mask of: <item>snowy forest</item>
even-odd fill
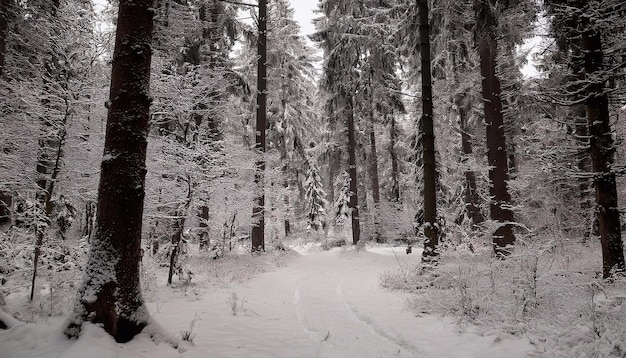
[[[304,0],[0,0],[0,356],[5,357],[512,357],[626,357],[626,266],[621,232],[625,227],[626,122],[626,1],[609,0],[316,0],[313,33],[303,34],[294,11]]]

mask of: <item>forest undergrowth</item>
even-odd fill
[[[626,357],[626,277],[619,275],[609,281],[602,279],[598,268],[601,261],[599,241],[577,242],[564,240],[540,242],[520,239],[513,254],[504,260],[491,259],[492,249],[486,245],[474,251],[450,248],[441,252],[441,263],[435,268],[418,265],[401,265],[380,275],[380,285],[389,289],[408,291],[415,294],[409,305],[415,315],[432,314],[453,317],[464,328],[478,329],[484,334],[502,332],[528,337],[536,348],[535,357]]]

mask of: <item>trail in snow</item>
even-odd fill
[[[432,316],[416,317],[404,307],[410,295],[399,292],[388,292],[378,287],[379,274],[399,265],[419,262],[419,253],[406,255],[403,248],[375,248],[368,250],[354,251],[338,249],[290,258],[288,265],[260,275],[244,284],[231,284],[227,287],[188,287],[184,293],[163,287],[157,291],[160,296],[148,297],[150,313],[166,330],[175,335],[189,328],[190,322],[196,317],[193,344],[185,344],[185,352],[179,353],[163,344],[156,346],[145,337],[141,336],[125,345],[119,345],[95,328],[91,328],[75,343],[63,341],[58,334],[40,330],[31,325],[13,330],[10,335],[0,332],[0,343],[7,358],[18,357],[128,357],[177,357],[280,358],[315,357],[328,358],[409,357],[508,358],[527,357],[532,348],[527,340],[505,336],[485,337],[470,333],[458,334],[458,327],[447,320]],[[42,344],[34,343],[38,335],[47,334]]]

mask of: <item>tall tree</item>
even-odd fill
[[[139,274],[139,263],[141,259],[141,237],[147,139],[149,120],[150,97],[149,93],[152,33],[153,29],[153,0],[120,0],[111,77],[111,85],[104,154],[102,159],[98,199],[97,221],[86,268],[84,281],[79,289],[74,311],[69,319],[65,332],[69,337],[78,337],[84,321],[100,324],[118,342],[128,342],[147,325],[149,318],[141,293]]]
[[[565,2],[555,1],[549,2],[557,29],[561,28],[569,42],[570,69],[575,80],[573,85],[574,103],[585,103],[589,136],[589,145],[593,174],[593,182],[595,189],[596,212],[602,249],[603,265],[603,278],[610,277],[616,271],[626,270],[621,233],[616,176],[613,166],[616,147],[611,128],[609,88],[606,86],[618,77],[623,66],[623,60],[626,50],[623,44],[615,44],[608,46],[610,35],[615,31],[623,30],[625,25],[620,19],[626,12],[626,4],[622,1],[605,0],[591,1],[574,0]]]
[[[422,84],[422,116],[420,120],[422,128],[422,143],[423,147],[422,154],[423,165],[424,195],[423,205],[425,226],[424,231],[425,236],[424,249],[422,256],[422,261],[435,261],[438,255],[438,236],[439,230],[437,220],[437,203],[436,192],[437,172],[435,154],[435,139],[434,130],[431,64],[429,13],[428,0],[419,0],[418,6],[419,18],[420,53],[421,62]]]
[[[355,246],[360,240],[361,231],[359,213],[357,154],[357,140],[354,96],[357,91],[359,76],[358,68],[363,50],[358,34],[359,28],[359,18],[363,11],[363,3],[354,1],[342,1],[330,0],[323,2],[319,5],[324,17],[316,20],[317,31],[313,38],[319,42],[324,51],[323,76],[321,86],[328,94],[328,100],[326,106],[326,111],[329,118],[329,127],[339,129],[343,123],[344,131],[335,130],[335,133],[348,136],[333,138],[338,143],[346,143],[343,153],[347,152],[348,156],[346,164],[350,179],[349,186],[349,202],[351,213],[352,242]]]
[[[504,128],[503,108],[502,104],[500,80],[496,71],[498,51],[497,40],[497,27],[498,23],[497,12],[499,4],[497,0],[475,0],[474,5],[476,20],[476,38],[480,62],[480,71],[482,78],[483,109],[486,127],[487,145],[487,153],[489,168],[489,189],[491,198],[490,209],[490,217],[496,226],[493,236],[493,245],[496,256],[501,257],[510,254],[515,238],[512,228],[513,218],[513,212],[511,208],[511,198],[507,182],[509,178],[507,150]]]
[[[265,186],[264,181],[266,162],[265,163],[266,141],[267,105],[267,0],[259,0],[257,54],[258,58],[256,124],[256,142],[255,146],[258,158],[256,162],[255,182],[257,192],[254,202],[252,218],[253,224],[251,235],[252,245],[252,251],[265,251]]]

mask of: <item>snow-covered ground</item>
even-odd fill
[[[407,309],[408,293],[387,291],[379,286],[380,275],[401,265],[416,263],[421,259],[419,249],[407,256],[404,248],[376,247],[358,250],[341,248],[321,252],[316,246],[296,247],[296,252],[286,255],[278,265],[247,280],[202,284],[208,272],[199,272],[191,285],[180,284],[175,287],[160,286],[147,290],[145,295],[152,316],[162,328],[152,327],[146,331],[164,330],[179,338],[184,331],[191,332],[191,342],[183,341],[178,351],[163,342],[155,344],[145,332],[127,344],[116,344],[102,329],[88,324],[77,341],[67,341],[60,330],[61,320],[49,320],[47,324],[24,324],[0,333],[0,358],[44,357],[83,358],[140,357],[160,358],[165,357],[286,357],[360,357],[482,357],[527,357],[534,349],[528,340],[504,334],[489,336],[478,335],[471,327],[459,327],[450,320],[430,315],[417,316]]]

